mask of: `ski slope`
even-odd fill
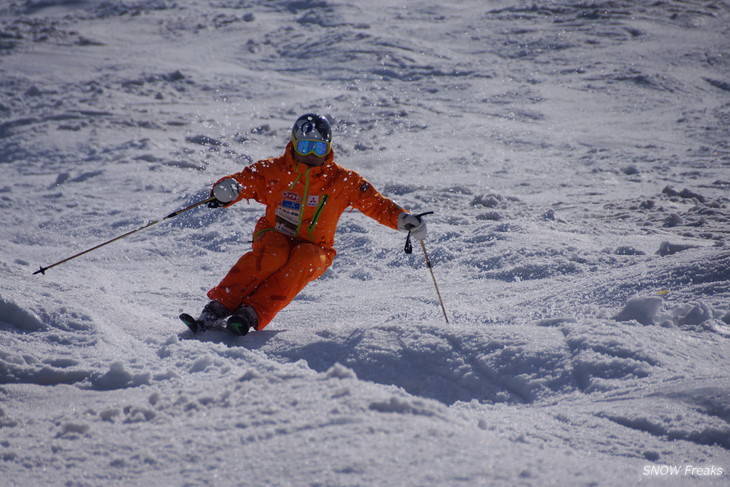
[[[429,1],[250,0],[184,1],[9,0],[0,6],[0,477],[2,486],[168,485],[315,486],[526,486],[727,485],[730,469],[730,7],[728,1]],[[205,294],[244,252],[263,207],[245,201],[225,210],[200,207],[40,274],[34,271],[205,199],[213,182],[259,159],[281,154],[296,116],[313,110],[332,117],[336,161],[368,178],[382,193],[415,212],[431,211],[427,246],[451,324],[446,324],[418,244],[411,256],[403,253],[405,237],[353,211],[339,223],[336,262],[265,329],[240,339],[219,331],[193,336],[176,318],[183,311],[196,314],[206,302]]]

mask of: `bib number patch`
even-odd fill
[[[289,237],[295,237],[297,233],[302,197],[295,193],[289,191],[282,193],[282,200],[281,204],[275,213],[275,230]]]
[[[295,237],[297,233],[298,222],[299,218],[299,212],[293,212],[282,207],[279,207],[275,213],[276,217],[275,226],[275,230],[276,230],[285,235],[291,237]]]

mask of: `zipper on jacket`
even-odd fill
[[[327,194],[324,194],[321,199],[317,207],[313,216],[310,224],[308,227],[308,232],[310,239],[313,239],[313,231],[315,227],[326,202],[327,202],[328,196]]]
[[[301,176],[301,174],[300,172],[291,184],[290,183],[289,190],[291,191],[299,180]]]
[[[307,201],[310,181],[309,174],[311,167],[307,167],[305,174],[304,192],[301,203],[299,217],[296,234],[298,237],[300,234],[301,228]]]

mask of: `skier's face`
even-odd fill
[[[313,153],[306,155],[302,155],[296,152],[297,151],[293,151],[293,156],[296,162],[307,165],[312,167],[321,166],[324,162],[327,156],[318,156]]]

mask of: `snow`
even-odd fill
[[[0,6],[0,468],[3,485],[235,485],[267,486],[460,485],[727,485],[730,466],[730,147],[730,4],[725,1],[431,1],[147,1],[9,0]],[[264,330],[239,339],[219,331],[193,337],[176,318],[180,312],[199,312],[206,294],[245,250],[262,207],[244,202],[229,209],[197,208],[40,274],[35,270],[159,219],[207,197],[212,182],[258,159],[281,154],[294,118],[310,110],[333,116],[337,162],[358,171],[389,197],[416,212],[431,211],[427,247],[451,323],[446,325],[419,246],[403,254],[404,237],[354,212],[343,215],[338,232],[336,262]]]

